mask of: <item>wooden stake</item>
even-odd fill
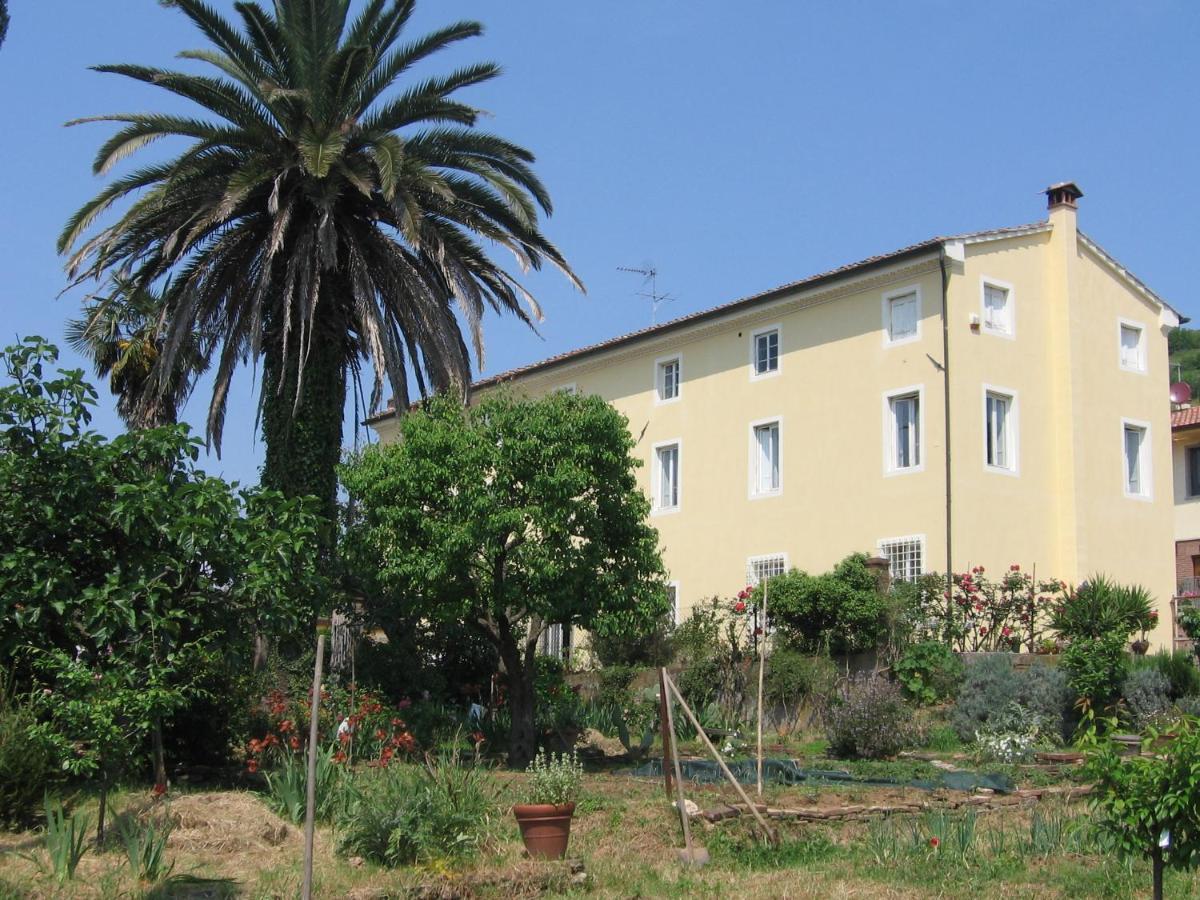
[[[683,710],[688,719],[715,760],[727,779],[733,786],[743,801],[747,805],[768,838],[773,843],[778,843],[778,837],[759,812],[757,806],[753,804],[741,785],[734,776],[715,747],[711,742],[701,725],[669,675],[664,670],[663,675],[673,696]]]
[[[761,639],[758,644],[759,654],[757,718],[757,779],[757,793],[760,798],[763,793],[763,701],[764,671],[766,647],[767,597],[769,579],[763,579],[763,593],[760,626],[762,632]]]
[[[330,622],[329,618],[317,618],[317,643],[310,711],[310,722],[308,752],[306,814],[305,818],[304,871],[302,890],[302,900],[311,900],[312,896],[316,785],[316,771],[317,767],[319,711],[325,638],[329,630]]]
[[[690,820],[687,811],[682,781],[681,768],[678,755],[674,754],[672,760],[674,772],[678,809],[680,814],[687,857],[689,864],[696,862],[693,850],[690,828]],[[660,683],[662,687],[662,706],[665,712],[664,731],[664,748],[670,735],[673,739],[674,731],[674,723],[672,709],[673,705],[668,694],[666,684],[666,668],[660,668]],[[667,772],[666,757],[667,751],[664,750],[664,772]],[[670,786],[670,775],[667,779],[668,787]]]
[[[660,668],[660,721],[662,737],[663,755],[663,768],[666,796],[669,801],[673,791],[671,767],[671,761],[674,756],[673,747],[674,731],[668,693],[665,680],[665,668]]]

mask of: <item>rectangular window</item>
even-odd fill
[[[889,561],[891,579],[898,581],[913,581],[923,573],[923,536],[908,536],[881,540],[878,544],[879,555]]]
[[[920,396],[918,392],[895,395],[888,398],[890,435],[889,469],[895,471],[914,469],[921,465],[920,407]]]
[[[754,334],[752,340],[753,370],[755,376],[762,376],[777,372],[779,368],[779,328],[771,328]]]
[[[1144,340],[1143,342],[1144,329],[1136,323],[1120,322],[1120,365],[1122,369],[1140,372],[1145,371]]]
[[[656,448],[656,475],[657,485],[655,497],[656,509],[661,511],[678,509],[680,480],[679,463],[680,456],[678,443],[662,445]]]
[[[1126,422],[1123,426],[1125,493],[1130,497],[1150,497],[1150,484],[1146,442],[1147,428]]]
[[[680,391],[680,377],[681,361],[679,357],[657,363],[657,398],[659,402],[671,401],[678,398]]]
[[[1200,497],[1200,445],[1186,448],[1186,468],[1188,491],[1188,497]]]
[[[918,297],[916,291],[912,291],[887,298],[887,330],[888,342],[893,343],[916,338],[919,334],[919,308]]]
[[[985,391],[985,455],[986,465],[993,468],[1015,471],[1016,466],[1015,439],[1015,431],[1013,419],[1013,411],[1014,397],[991,391]]]
[[[1010,299],[1010,289],[985,282],[983,290],[983,328],[992,333],[1008,335],[1012,333],[1012,323]]]
[[[747,581],[749,585],[756,586],[766,579],[781,575],[786,571],[786,556],[782,553],[749,558],[747,568]]]
[[[765,495],[777,493],[781,490],[781,464],[780,423],[775,421],[753,426],[753,473],[752,494],[757,495]]]
[[[670,582],[667,586],[667,592],[669,603],[669,615],[672,626],[677,626],[680,622],[679,595],[677,582]]]
[[[543,655],[565,660],[569,658],[571,646],[571,627],[560,624],[552,624],[547,626],[539,641],[539,652]]]

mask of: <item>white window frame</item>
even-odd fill
[[[881,538],[877,541],[877,553],[889,561],[889,572],[893,580],[907,581],[911,578],[897,578],[892,569],[892,560],[887,556],[886,549],[889,545],[910,544],[918,544],[920,554],[920,572],[912,573],[914,578],[925,574],[926,548],[926,537],[924,533],[904,536]]]
[[[783,352],[782,341],[782,331],[781,324],[776,323],[751,330],[749,344],[749,372],[751,381],[756,381],[778,376],[781,372]],[[757,358],[756,349],[758,337],[775,332],[777,336],[777,345],[776,368],[762,373],[757,373]]]
[[[654,363],[654,389],[655,405],[661,405],[677,402],[681,396],[683,379],[682,374],[682,353],[676,353],[670,355],[657,358]],[[674,396],[669,398],[664,397],[663,389],[665,384],[664,375],[665,367],[673,362],[677,365],[677,376]]]
[[[667,587],[673,592],[672,603],[672,607],[670,613],[672,626],[679,626],[681,619],[680,584],[678,580],[667,581]]]
[[[746,585],[751,586],[757,586],[762,580],[755,567],[756,563],[779,561],[781,567],[779,572],[775,575],[771,575],[767,577],[775,577],[779,574],[785,574],[789,569],[787,552],[778,552],[747,557],[746,572]]]
[[[1002,280],[985,276],[981,278],[980,295],[980,329],[981,333],[1012,340],[1016,338],[1015,291],[1011,284]],[[988,326],[986,295],[989,286],[1006,292],[1006,306],[1007,328],[1003,330]]]
[[[555,387],[553,392],[558,393],[562,393],[573,396],[578,394],[578,390],[577,383],[572,382],[559,385]]]
[[[982,412],[983,420],[982,443],[984,469],[988,472],[1018,477],[1020,469],[1019,412],[1018,392],[1013,389],[984,383],[982,387]],[[1006,423],[1006,442],[1005,451],[1010,464],[1001,467],[988,462],[988,399],[991,394],[1008,400],[1008,413]]]
[[[926,442],[924,384],[919,384],[891,390],[884,393],[882,399],[883,429],[883,452],[884,474],[888,476],[911,474],[924,471],[926,456]],[[892,400],[916,394],[918,407],[917,425],[918,433],[918,453],[919,461],[916,465],[904,467],[896,467],[896,432],[892,409]]]
[[[783,416],[772,416],[750,422],[748,429],[749,450],[748,481],[748,497],[752,500],[780,496],[783,492],[783,455],[784,449]],[[778,487],[764,491],[759,489],[757,429],[772,425],[778,426]]]
[[[678,513],[682,505],[682,440],[678,438],[653,443],[651,460],[652,470],[652,515],[662,515]],[[677,452],[676,479],[676,502],[675,506],[665,507],[660,505],[662,468],[660,458],[660,450],[670,447],[675,447]]]
[[[922,326],[923,298],[920,284],[913,284],[883,293],[881,300],[882,328],[882,343],[884,347],[893,347],[915,342],[921,340]],[[911,294],[915,296],[915,317],[916,327],[914,333],[894,340],[891,337],[891,301]]]
[[[1126,498],[1145,501],[1153,501],[1152,433],[1150,422],[1127,418],[1121,418],[1121,450],[1120,454],[1121,466],[1122,492]],[[1129,491],[1126,434],[1128,429],[1138,429],[1143,433],[1139,449],[1139,478],[1143,489],[1137,493]]]
[[[538,640],[538,651],[540,655],[552,657],[561,660],[568,660],[571,654],[572,642],[572,631],[571,626],[560,623],[552,623],[545,626],[543,631]]]
[[[1123,371],[1141,374],[1147,374],[1147,343],[1146,339],[1147,329],[1144,323],[1125,318],[1119,316],[1117,331],[1118,367]],[[1138,331],[1137,361],[1134,366],[1126,365],[1124,357],[1123,334],[1126,328]]]

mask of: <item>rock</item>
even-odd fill
[[[353,856],[348,859],[348,864],[353,868],[359,868],[363,867],[364,863],[364,859],[360,856]]]
[[[689,818],[695,817],[701,814],[701,811],[697,804],[691,800],[684,798],[684,810]],[[678,810],[679,804],[677,800],[672,805]]]

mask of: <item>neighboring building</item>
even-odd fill
[[[822,572],[853,550],[887,555],[896,577],[982,565],[995,572],[1016,563],[1040,576],[1078,582],[1094,571],[1148,587],[1165,611],[1175,588],[1171,553],[1172,499],[1165,480],[1170,460],[1166,332],[1181,322],[1177,313],[1076,227],[1078,188],[1069,182],[1048,188],[1049,220],[1022,226],[934,239],[477,382],[476,391],[506,387],[532,395],[566,389],[601,395],[627,416],[645,465],[638,476],[651,501],[680,615],[705,596],[732,595],[749,581],[793,567]],[[394,435],[395,419],[388,414],[372,420],[383,441]],[[1158,645],[1170,640],[1166,621],[1153,637]]]
[[[1186,406],[1173,411],[1171,418],[1172,432],[1173,486],[1175,509],[1175,566],[1176,584],[1172,605],[1172,623],[1182,604],[1194,604],[1200,601],[1200,406]],[[1174,645],[1181,648],[1190,647],[1191,643],[1178,628],[1174,627]]]

